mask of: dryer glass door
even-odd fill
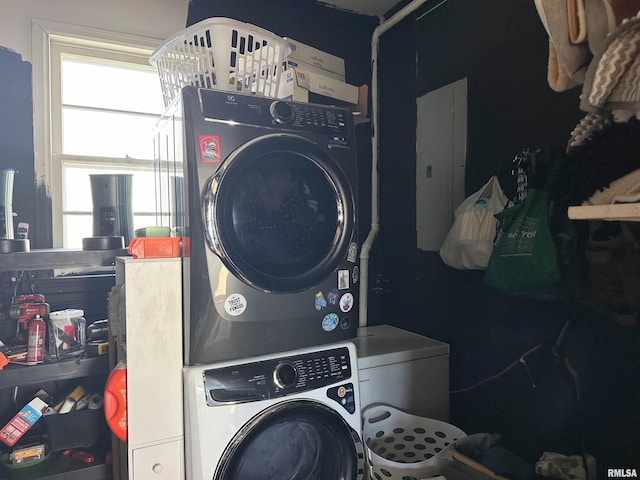
[[[217,253],[228,268],[247,283],[263,291],[288,292],[301,291],[324,280],[345,256],[353,234],[355,221],[354,196],[346,177],[338,165],[326,152],[310,141],[298,136],[280,134],[261,137],[244,145],[229,157],[219,171],[209,180],[203,202],[208,246]]]
[[[281,403],[259,415],[243,428],[230,443],[223,455],[214,476],[214,480],[245,480],[268,479],[310,480],[354,480],[362,478],[364,469],[362,447],[358,436],[336,412],[321,404],[307,401],[295,401],[287,403]]]

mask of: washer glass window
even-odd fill
[[[227,160],[220,173],[210,179],[204,206],[207,217],[207,233],[210,243],[226,264],[248,282],[263,290],[288,291],[306,288],[324,279],[335,267],[345,253],[353,223],[352,195],[343,174],[329,157],[311,142],[295,137],[276,136],[260,140],[240,150],[238,154]]]
[[[278,479],[301,480],[355,480],[362,477],[362,454],[358,452],[357,443],[347,424],[334,412],[320,404],[305,402],[293,402],[275,413],[267,412],[252,421],[250,425],[238,434],[225,453],[213,480],[255,480]]]

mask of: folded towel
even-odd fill
[[[582,457],[577,455],[568,456],[552,452],[544,452],[535,466],[535,472],[543,477],[561,480],[586,480],[586,473]]]
[[[566,1],[550,0],[535,0],[535,6],[543,25],[556,52],[559,64],[570,79],[579,84],[583,83],[586,71],[592,57],[588,44],[584,42],[577,44],[572,43],[569,36],[569,22]]]
[[[608,187],[598,191],[583,203],[583,205],[598,205],[635,202],[640,200],[640,168],[612,182]]]
[[[640,84],[639,80],[640,66],[640,14],[630,19],[626,19],[604,39],[588,68],[585,78],[581,97],[580,108],[587,112],[597,112],[619,110],[635,113],[640,111]],[[627,122],[632,115],[631,113],[623,116],[619,121]]]

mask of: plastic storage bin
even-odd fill
[[[201,21],[174,35],[152,54],[150,63],[156,66],[159,74],[165,105],[168,106],[179,94],[182,88],[188,85],[277,98],[280,75],[290,49],[287,41],[260,27],[226,18],[217,17]]]
[[[383,480],[420,480],[440,475],[446,464],[453,458],[449,450],[455,441],[466,436],[462,430],[446,422],[412,415],[387,405],[378,404],[367,407],[363,412],[363,436],[366,447],[370,479]]]
[[[49,446],[52,451],[57,451],[74,448],[89,447],[97,444],[102,440],[104,429],[103,408],[98,409],[89,409],[71,412],[64,414],[55,414],[43,416]]]
[[[84,311],[80,309],[67,309],[49,313],[49,322],[48,326],[49,334],[49,340],[48,353],[49,357],[58,360],[68,357],[78,356],[84,353],[86,348],[86,321],[84,317]]]

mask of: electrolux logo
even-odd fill
[[[607,470],[607,474],[608,478],[638,478],[638,474],[635,468],[615,468]]]

